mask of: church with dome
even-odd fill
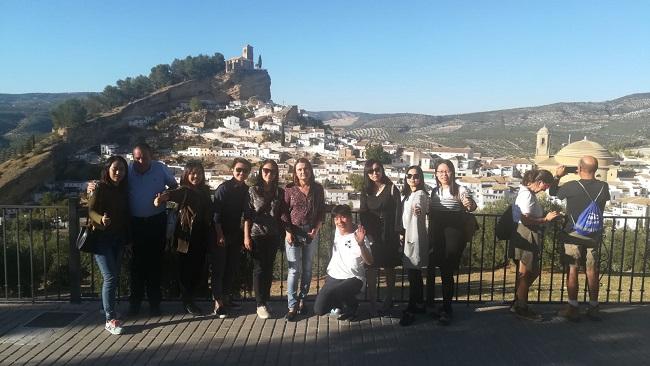
[[[538,168],[542,169],[546,169],[553,173],[558,166],[563,165],[572,168],[577,167],[581,157],[587,155],[594,156],[598,161],[599,168],[596,173],[596,178],[602,180],[613,181],[617,179],[618,175],[618,168],[615,164],[615,158],[610,152],[597,142],[591,141],[586,138],[568,144],[558,151],[555,155],[551,155],[551,135],[547,127],[543,126],[537,133],[535,158],[535,162]],[[562,182],[579,179],[578,174],[571,173],[562,178]]]

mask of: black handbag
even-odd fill
[[[476,216],[468,212],[462,212],[462,230],[464,237],[465,242],[471,242],[474,235],[479,229],[480,227]]]
[[[510,240],[514,231],[515,231],[517,224],[513,221],[512,212],[512,205],[509,205],[507,209],[503,212],[498,221],[495,227],[495,231],[496,237],[500,240]]]
[[[308,234],[308,233],[299,227],[295,226],[293,232],[294,239],[293,246],[300,247],[307,245],[311,243],[312,239]]]
[[[77,250],[89,253],[95,253],[96,241],[97,234],[92,226],[89,222],[88,216],[86,219],[86,224],[80,228],[76,241]]]

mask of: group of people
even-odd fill
[[[205,314],[194,302],[196,290],[200,286],[205,262],[210,266],[211,289],[214,300],[213,314],[225,319],[228,311],[240,306],[234,299],[233,293],[239,292],[240,258],[243,250],[250,252],[253,263],[253,286],[257,303],[257,315],[264,320],[270,316],[268,305],[276,253],[284,244],[288,265],[288,301],[287,320],[293,320],[306,309],[304,301],[309,292],[312,274],[312,263],[325,213],[324,189],[314,178],[310,161],[302,157],[295,163],[292,182],[280,188],[278,164],[272,160],[265,160],[260,164],[255,183],[250,188],[246,183],[253,165],[244,158],[235,158],[232,164],[232,178],[219,186],[213,197],[206,182],[204,168],[200,162],[190,162],[184,168],[179,185],[163,164],[152,159],[152,148],[143,142],[133,148],[133,161],[130,165],[120,156],[111,156],[103,167],[99,183],[89,183],[89,217],[97,235],[94,256],[103,277],[102,300],[106,317],[106,330],[118,335],[124,330],[115,310],[116,295],[123,251],[127,248],[131,250],[129,315],[138,315],[146,292],[151,317],[160,315],[162,260],[165,248],[168,222],[165,202],[174,201],[178,206],[173,233],[173,244],[178,256],[179,283],[184,311],[195,316]]]
[[[598,251],[602,237],[602,228],[580,235],[575,229],[582,213],[592,204],[598,209],[589,219],[593,224],[599,222],[602,227],[602,212],[610,198],[608,183],[596,179],[598,160],[592,156],[583,156],[579,161],[576,172],[579,179],[567,182],[560,187],[558,181],[568,173],[566,166],[558,166],[554,176],[550,171],[533,169],[524,174],[521,187],[513,206],[512,216],[516,227],[511,240],[511,254],[518,262],[518,277],[516,285],[515,299],[510,310],[518,316],[529,320],[538,320],[542,317],[528,306],[528,296],[529,288],[540,275],[541,233],[545,224],[565,216],[561,239],[564,246],[563,260],[568,266],[567,290],[568,294],[568,304],[558,312],[558,316],[573,321],[580,320],[578,298],[578,268],[584,265],[586,273],[589,292],[589,301],[586,311],[587,318],[600,321],[598,296],[599,292],[599,268]],[[552,211],[545,213],[535,194],[547,190],[553,196],[566,201],[566,213]]]
[[[470,238],[464,229],[467,220],[475,220],[469,213],[477,207],[468,190],[456,183],[454,164],[448,160],[439,160],[435,166],[436,187],[429,196],[424,181],[424,173],[419,166],[411,166],[406,169],[403,188],[401,192],[386,175],[381,162],[371,159],[365,162],[363,189],[360,196],[359,225],[354,227],[349,207],[344,205],[335,206],[332,213],[336,229],[332,251],[332,257],[327,269],[326,283],[317,296],[314,309],[317,314],[336,313],[340,319],[354,318],[358,307],[357,295],[367,282],[370,316],[389,313],[393,307],[396,266],[403,266],[408,269],[409,289],[409,301],[400,321],[401,325],[409,325],[414,321],[416,313],[425,313],[423,269],[440,267],[443,292],[443,301],[441,309],[434,313],[442,325],[450,324],[453,312],[451,304],[455,289],[453,274],[457,269],[466,244]],[[381,270],[385,273],[386,285],[381,308],[376,307],[379,299],[377,281]],[[433,270],[428,270],[427,277],[429,299],[433,301]]]
[[[269,159],[261,162],[251,187],[246,184],[253,165],[244,158],[235,158],[231,166],[232,178],[220,185],[212,197],[201,162],[190,162],[185,166],[179,185],[163,163],[153,160],[151,147],[143,143],[133,147],[133,163],[129,164],[121,157],[115,155],[107,160],[98,183],[89,185],[89,217],[97,233],[95,258],[103,277],[102,300],[106,317],[105,330],[118,335],[124,330],[115,310],[116,294],[123,250],[131,249],[129,315],[138,315],[146,292],[151,317],[160,315],[162,261],[165,248],[167,227],[166,201],[175,202],[178,207],[172,241],[178,256],[180,289],[184,311],[194,315],[205,314],[193,301],[207,262],[209,266],[214,315],[225,318],[228,312],[240,306],[233,297],[239,290],[240,262],[243,250],[249,252],[253,263],[253,286],[259,319],[270,318],[269,302],[276,254],[284,246],[288,266],[286,319],[293,322],[299,314],[308,311],[305,302],[312,280],[313,257],[318,247],[319,235],[325,216],[324,189],[315,179],[311,163],[306,157],[297,160],[289,183],[281,187],[277,162]],[[435,314],[442,325],[450,324],[453,315],[454,277],[467,242],[472,239],[467,230],[468,220],[475,220],[470,213],[477,207],[468,190],[456,182],[454,165],[448,160],[440,160],[435,167],[436,186],[429,195],[425,187],[423,170],[418,166],[407,167],[402,191],[387,177],[381,162],[372,159],[365,162],[363,188],[361,193],[358,225],[354,223],[349,205],[338,205],[331,211],[335,228],[331,257],[324,286],[320,289],[313,308],[315,314],[336,313],[341,320],[355,317],[358,309],[357,295],[367,286],[371,315],[390,312],[393,307],[396,267],[401,265],[408,269],[409,301],[399,323],[407,325],[413,322],[416,314],[425,312],[423,270],[427,269],[427,297],[432,301],[433,267],[439,267],[442,281],[442,306]],[[547,171],[527,172],[513,211],[513,220],[531,242],[537,243],[540,225],[558,217],[559,213],[542,214],[534,194],[549,188],[561,198],[567,198],[569,212],[584,201],[567,184],[557,189],[557,181]],[[531,319],[534,313],[527,305],[527,291],[539,272],[535,266],[537,253],[517,249],[513,256],[519,261],[520,274],[513,312]],[[583,158],[579,172],[582,180],[593,180],[593,161]],[[573,259],[587,258],[587,263],[596,263],[594,251],[585,252],[567,245]],[[381,270],[385,273],[386,285],[380,308],[377,281]],[[569,290],[569,316],[577,305],[577,290]],[[589,286],[598,278],[596,268],[588,267]],[[591,307],[597,307],[597,289],[596,285],[594,291]],[[608,194],[598,196],[599,204],[610,198]],[[597,186],[585,183],[588,191]],[[558,169],[557,175],[562,176],[566,171]]]

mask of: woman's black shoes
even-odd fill
[[[212,315],[216,316],[220,319],[223,319],[227,317],[227,314],[224,306],[220,306],[220,307],[214,309],[212,313]]]
[[[189,302],[184,304],[184,308],[186,312],[186,313],[190,314],[194,316],[202,316],[203,314],[202,310],[195,304],[193,302]]]
[[[344,321],[355,321],[357,320],[356,313],[355,311],[347,311],[349,312],[344,312],[340,314],[337,318],[337,320]]]
[[[450,325],[453,317],[452,315],[453,313],[451,308],[447,308],[447,310],[443,307],[442,307],[437,310],[435,310],[431,312],[431,316],[435,319],[437,319],[439,324],[445,326],[446,326]]]
[[[290,308],[285,316],[285,320],[288,321],[295,321],[297,316],[297,309],[295,308]]]
[[[305,307],[304,299],[300,299],[298,303],[297,312],[297,314],[303,315],[308,314],[308,310],[306,306]]]
[[[442,310],[439,314],[438,322],[440,325],[447,326],[451,324],[451,320],[452,318],[451,314],[444,310]]]
[[[415,320],[415,314],[409,310],[405,310],[404,312],[403,310],[402,316],[399,322],[400,326],[408,326],[412,324]]]

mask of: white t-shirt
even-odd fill
[[[521,223],[521,215],[527,215],[535,218],[539,218],[543,216],[543,209],[537,199],[536,195],[532,193],[529,189],[524,186],[522,186],[519,190],[518,194],[513,207],[513,222],[517,223]]]
[[[326,271],[330,277],[337,279],[342,279],[357,278],[365,282],[365,272],[364,263],[361,254],[361,249],[355,238],[354,232],[344,235],[340,234],[338,229],[335,229],[334,244],[332,250],[332,256]],[[367,237],[364,240],[364,245],[370,250],[370,244]]]

